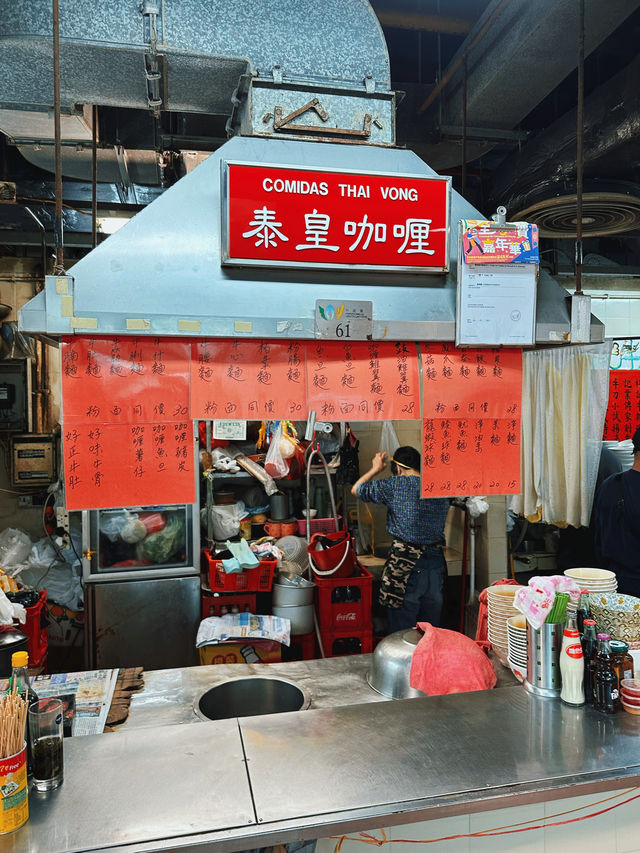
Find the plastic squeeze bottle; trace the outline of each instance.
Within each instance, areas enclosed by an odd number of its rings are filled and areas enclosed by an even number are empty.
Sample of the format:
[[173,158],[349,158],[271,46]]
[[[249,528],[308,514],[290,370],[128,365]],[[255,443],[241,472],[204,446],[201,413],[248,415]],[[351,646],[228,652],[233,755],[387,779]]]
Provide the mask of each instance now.
[[585,699],[583,683],[584,679],[584,659],[582,646],[575,616],[570,615],[565,625],[560,655],[560,670],[562,683],[560,699],[568,705],[579,706],[585,704]]

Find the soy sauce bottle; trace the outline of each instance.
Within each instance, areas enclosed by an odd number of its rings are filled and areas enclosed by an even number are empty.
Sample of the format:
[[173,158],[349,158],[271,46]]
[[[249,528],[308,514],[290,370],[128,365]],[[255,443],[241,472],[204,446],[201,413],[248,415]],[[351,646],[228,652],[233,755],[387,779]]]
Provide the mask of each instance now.
[[[12,673],[10,678],[8,692],[12,692],[15,684],[15,691],[24,699],[27,704],[27,708],[34,702],[38,700],[38,696],[31,686],[28,671],[28,654],[25,650],[12,653]],[[30,776],[32,772],[32,761],[29,728],[28,717],[27,715],[26,740],[26,751],[27,773]]]
[[597,703],[596,710],[609,714],[615,713],[619,710],[620,704],[616,673],[613,666],[610,645],[610,634],[599,634],[598,638],[602,643],[598,656],[598,660],[596,676],[596,689]]

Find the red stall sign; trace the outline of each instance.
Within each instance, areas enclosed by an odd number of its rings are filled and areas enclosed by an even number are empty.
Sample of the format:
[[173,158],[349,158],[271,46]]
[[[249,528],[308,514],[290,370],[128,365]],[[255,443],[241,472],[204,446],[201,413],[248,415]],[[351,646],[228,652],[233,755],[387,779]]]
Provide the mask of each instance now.
[[522,353],[520,349],[490,348],[458,348],[449,343],[435,344],[422,344],[423,392],[423,417],[452,418],[520,417],[522,390]]
[[243,420],[306,419],[306,401],[305,345],[299,341],[279,342],[264,340],[228,340],[202,340],[193,344],[191,371],[191,417],[195,419],[239,419]]
[[223,263],[244,265],[349,268],[356,264],[360,268],[431,272],[447,271],[449,264],[449,216],[450,178],[365,172],[343,172],[268,165],[251,165],[226,162],[223,199]]
[[188,417],[191,342],[164,338],[116,336],[111,338],[103,337],[74,336],[63,338],[61,348],[63,417],[65,425],[81,423],[126,423],[174,421]]
[[630,369],[619,369],[609,371],[609,396],[604,428],[604,439],[622,441],[632,438],[638,426],[640,419],[640,370]]
[[500,494],[520,494],[520,418],[497,418],[453,419],[427,419],[423,421],[422,451],[422,497],[444,497]]
[[127,506],[152,505],[160,501],[164,504],[194,503],[195,496],[194,449],[192,421],[173,423],[107,424],[75,424],[62,426],[66,505],[69,510],[112,508]]
[[402,342],[365,342],[319,341],[307,344],[307,378],[309,410],[315,411],[318,420],[339,421],[418,419],[420,412],[418,368],[416,345]]

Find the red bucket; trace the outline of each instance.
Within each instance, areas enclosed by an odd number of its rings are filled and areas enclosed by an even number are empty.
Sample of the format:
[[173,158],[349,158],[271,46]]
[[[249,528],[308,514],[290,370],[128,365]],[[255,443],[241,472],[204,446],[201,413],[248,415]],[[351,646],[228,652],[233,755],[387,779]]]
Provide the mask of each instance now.
[[350,577],[356,572],[356,557],[352,537],[347,531],[342,530],[323,534],[317,533],[312,536],[307,549],[311,559],[314,573],[321,577]]

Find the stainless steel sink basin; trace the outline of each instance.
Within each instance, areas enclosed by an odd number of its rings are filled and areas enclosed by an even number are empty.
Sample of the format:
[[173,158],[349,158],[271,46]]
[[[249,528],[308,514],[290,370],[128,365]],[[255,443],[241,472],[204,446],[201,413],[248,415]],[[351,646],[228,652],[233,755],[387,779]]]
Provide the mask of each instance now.
[[194,713],[203,720],[213,720],[305,710],[309,707],[311,696],[309,692],[295,682],[279,677],[259,676],[228,679],[199,695],[194,702]]

